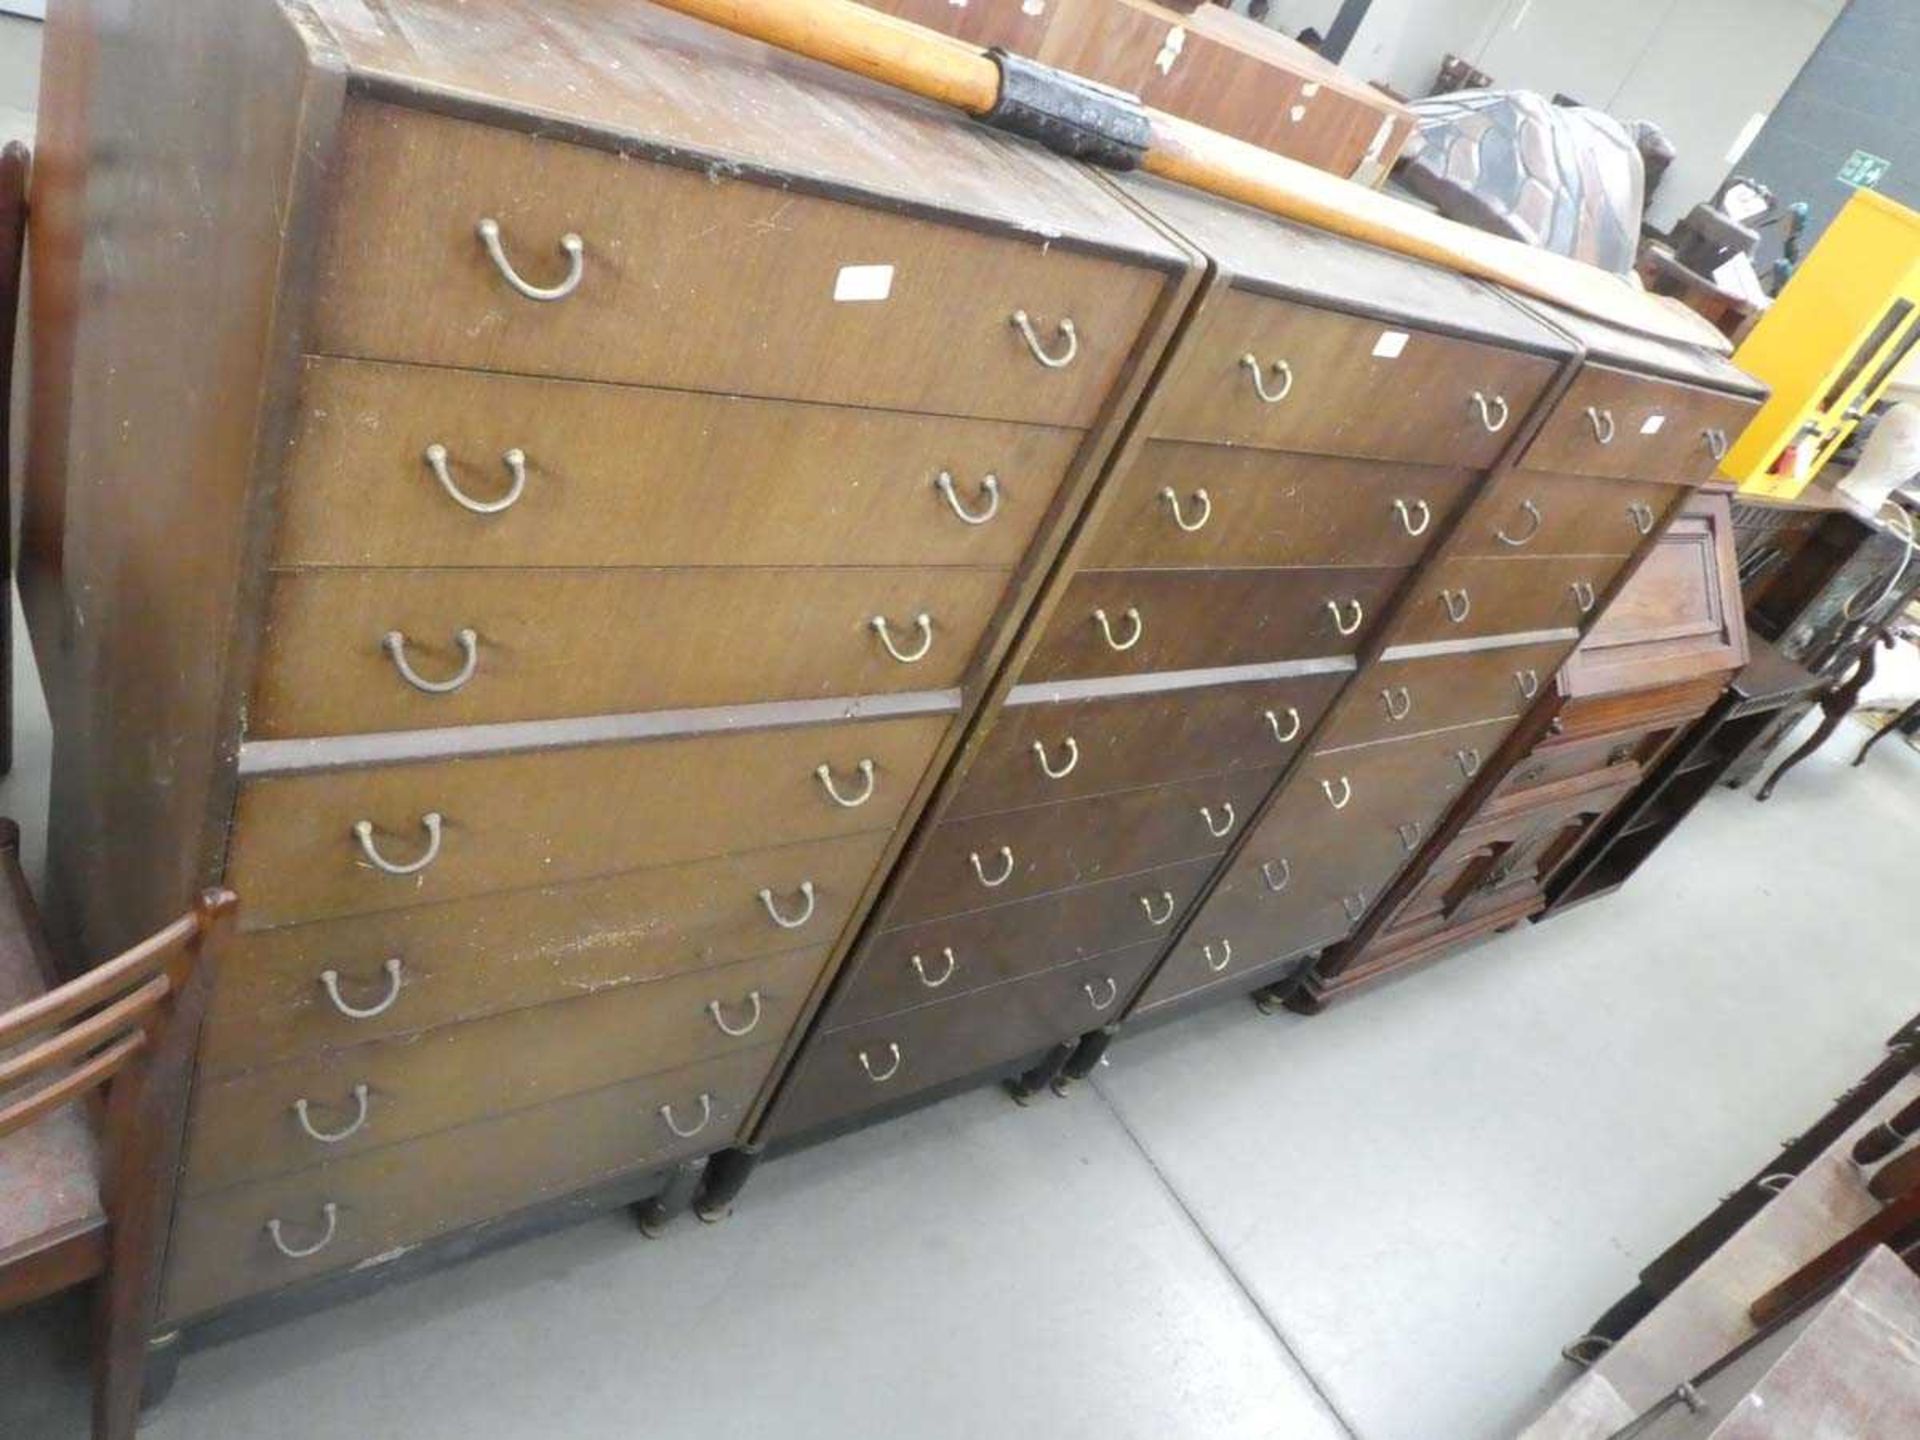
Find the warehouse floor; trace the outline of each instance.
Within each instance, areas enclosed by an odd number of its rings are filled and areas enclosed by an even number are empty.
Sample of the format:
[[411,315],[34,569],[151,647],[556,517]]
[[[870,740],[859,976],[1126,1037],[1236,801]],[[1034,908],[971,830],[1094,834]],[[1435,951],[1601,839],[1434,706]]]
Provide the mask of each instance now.
[[[965,1437],[1448,1440],[1511,1435],[1569,1376],[1556,1351],[1633,1282],[1634,1272],[1874,1061],[1880,1040],[1920,1007],[1912,867],[1920,853],[1920,754],[1890,741],[1860,773],[1844,768],[1861,733],[1850,727],[1764,806],[1725,791],[1710,800],[1648,870],[1618,896],[1457,958],[1313,1020],[1262,1017],[1240,1002],[1119,1043],[1093,1085],[1024,1110],[984,1091],[763,1167],[730,1220],[645,1241],[617,1214],[188,1359],[175,1394],[142,1431],[147,1440],[514,1440],[524,1437]],[[0,1318],[0,1438],[78,1440],[86,1433],[85,1306],[69,1298]],[[0,804],[26,824],[28,865],[38,863],[49,745],[31,674],[24,671],[19,759]]]

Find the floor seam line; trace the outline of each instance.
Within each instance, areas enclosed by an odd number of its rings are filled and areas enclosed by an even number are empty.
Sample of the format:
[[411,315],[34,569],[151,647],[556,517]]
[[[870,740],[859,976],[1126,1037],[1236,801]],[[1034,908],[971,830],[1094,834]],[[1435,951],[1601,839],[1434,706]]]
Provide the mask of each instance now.
[[1335,1401],[1273,1315],[1264,1306],[1208,1230],[1114,1102],[1096,1084],[1089,1082],[1088,1088],[1097,1096],[1162,1188],[1235,1286],[1326,1410],[1349,1440],[1365,1440],[1358,1428]]

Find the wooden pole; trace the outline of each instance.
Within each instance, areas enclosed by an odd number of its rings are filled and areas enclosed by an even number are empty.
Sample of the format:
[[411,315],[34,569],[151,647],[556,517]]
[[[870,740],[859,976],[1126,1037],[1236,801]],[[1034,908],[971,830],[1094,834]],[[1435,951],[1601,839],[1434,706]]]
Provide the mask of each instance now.
[[[1490,281],[1631,330],[1728,354],[1731,346],[1713,325],[1675,301],[1647,294],[1625,278],[1575,260],[1456,223],[1380,192],[1145,106],[1152,138],[1141,168],[1149,173],[1297,221]],[[992,109],[999,95],[999,66],[979,48],[849,0],[655,0],[671,9],[756,40],[981,116]]]

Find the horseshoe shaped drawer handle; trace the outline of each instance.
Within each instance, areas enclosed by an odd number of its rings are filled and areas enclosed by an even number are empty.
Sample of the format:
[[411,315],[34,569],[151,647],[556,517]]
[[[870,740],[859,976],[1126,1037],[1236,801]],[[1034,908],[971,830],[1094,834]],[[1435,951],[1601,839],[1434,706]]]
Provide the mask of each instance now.
[[1191,522],[1185,517],[1179,494],[1170,486],[1162,489],[1159,494],[1170,508],[1174,522],[1179,529],[1188,533],[1196,533],[1205,527],[1211,517],[1211,503],[1209,493],[1205,488],[1195,489],[1192,498],[1197,508],[1196,517]]
[[1278,716],[1274,710],[1267,710],[1262,713],[1276,741],[1282,744],[1290,743],[1299,736],[1302,726],[1302,717],[1296,707],[1288,706],[1286,712],[1288,719],[1288,726],[1283,732]]
[[407,638],[401,630],[388,631],[383,638],[382,645],[403,680],[418,691],[432,695],[452,694],[463,688],[476,674],[478,660],[477,633],[470,628],[461,628],[455,637],[464,657],[462,667],[447,680],[433,681],[425,679],[414,670],[406,656]]
[[1405,851],[1410,855],[1417,848],[1422,834],[1422,827],[1419,821],[1409,821],[1396,826],[1396,830]]
[[883,615],[874,615],[868,623],[879,637],[886,650],[896,662],[903,664],[913,664],[924,660],[930,652],[933,641],[933,623],[929,614],[922,612],[915,616],[913,624],[920,634],[920,642],[917,648],[909,652],[899,648],[895,641],[887,618]]
[[1351,922],[1357,923],[1365,914],[1367,902],[1364,892],[1357,892],[1351,896],[1342,896],[1340,904]]
[[1350,623],[1343,618],[1342,602],[1335,600],[1326,600],[1326,606],[1332,615],[1337,632],[1344,637],[1350,637],[1358,632],[1364,621],[1364,610],[1361,602],[1355,599],[1345,603],[1350,604],[1352,618]]
[[1343,774],[1339,778],[1339,793],[1337,799],[1334,783],[1324,779],[1320,781],[1320,787],[1328,801],[1335,810],[1344,810],[1353,799],[1353,790],[1349,777]]
[[1116,1002],[1118,995],[1117,981],[1111,977],[1103,977],[1106,988],[1106,995],[1104,999],[1099,998],[1092,982],[1084,982],[1082,987],[1093,1009],[1103,1012]]
[[427,836],[427,846],[419,858],[407,863],[391,862],[381,855],[374,839],[374,827],[371,821],[363,819],[354,822],[352,833],[363,855],[376,868],[389,875],[406,876],[425,871],[437,858],[441,849],[443,830],[443,817],[437,812],[428,812],[420,817],[420,824]]
[[1496,530],[1495,537],[1502,544],[1516,548],[1524,547],[1538,535],[1544,523],[1543,513],[1533,499],[1528,498],[1521,501],[1521,507],[1530,524],[1523,534],[1509,535],[1504,527]]
[[910,958],[910,963],[921,983],[928,989],[938,989],[945,985],[953,976],[957,967],[957,958],[952,947],[942,947],[941,954],[945,961],[945,969],[936,977],[929,975],[921,954],[915,953]]
[[384,1014],[398,1000],[403,980],[402,960],[394,956],[383,963],[382,969],[386,977],[386,994],[376,1003],[367,1007],[356,1007],[345,1000],[341,993],[339,972],[330,968],[322,971],[319,976],[319,983],[333,1008],[343,1017],[353,1020],[371,1019]]
[[1236,822],[1235,812],[1231,802],[1222,802],[1221,809],[1225,823],[1216,827],[1213,809],[1204,805],[1200,807],[1199,812],[1210,834],[1215,838],[1223,838],[1232,831]]
[[1063,741],[1067,756],[1066,763],[1057,770],[1050,762],[1044,743],[1037,740],[1032,743],[1032,750],[1043,773],[1049,779],[1058,780],[1066,778],[1077,767],[1079,752],[1075,738],[1069,734]]
[[885,1083],[894,1077],[899,1070],[902,1062],[902,1049],[896,1042],[889,1042],[887,1049],[890,1055],[890,1065],[882,1072],[876,1072],[867,1051],[863,1050],[858,1052],[857,1059],[871,1082],[878,1084]]
[[1628,514],[1639,534],[1644,537],[1651,534],[1655,526],[1656,516],[1652,508],[1642,502],[1632,502],[1627,507]]
[[788,930],[796,930],[804,927],[814,915],[816,906],[816,893],[811,880],[802,882],[799,888],[803,903],[799,915],[790,919],[780,911],[771,888],[762,888],[758,893],[758,897],[769,917],[778,927]]
[[[1505,397],[1495,395],[1490,398],[1480,391],[1472,392],[1471,398],[1478,411],[1480,421],[1488,433],[1500,433],[1507,424],[1511,414]],[[1493,418],[1492,411],[1498,409],[1498,419]]]
[[838,806],[849,809],[860,808],[872,798],[876,785],[876,775],[874,763],[870,758],[863,758],[858,764],[857,769],[863,780],[863,788],[859,794],[850,798],[840,794],[829,765],[823,763],[816,768],[814,774],[831,801]]
[[1514,678],[1519,692],[1523,699],[1529,701],[1535,698],[1539,691],[1540,683],[1537,671],[1531,668],[1515,672]]
[[1133,648],[1141,640],[1144,629],[1142,617],[1138,609],[1130,606],[1123,613],[1123,618],[1131,622],[1132,634],[1123,641],[1116,639],[1112,625],[1104,608],[1096,608],[1092,613],[1092,619],[1098,626],[1107,645],[1116,652],[1124,652]]
[[1159,895],[1165,907],[1157,916],[1154,911],[1153,897],[1149,895],[1142,895],[1137,898],[1149,922],[1156,927],[1164,925],[1170,920],[1175,908],[1175,899],[1170,891],[1162,890]]
[[1396,722],[1405,720],[1412,712],[1413,702],[1409,688],[1403,685],[1380,690],[1380,694],[1389,719]]
[[1221,954],[1216,962],[1213,943],[1202,944],[1202,950],[1205,962],[1209,970],[1214,973],[1221,973],[1232,963],[1232,948],[1230,939],[1223,937],[1220,941]]
[[1279,403],[1287,398],[1293,388],[1294,374],[1288,362],[1284,359],[1273,361],[1271,368],[1281,381],[1278,390],[1270,391],[1265,383],[1264,370],[1258,358],[1252,352],[1241,356],[1240,366],[1250,373],[1254,390],[1259,400],[1269,405]]
[[711,1121],[713,1114],[712,1095],[706,1091],[699,1095],[700,1117],[690,1128],[684,1128],[676,1121],[671,1103],[662,1104],[657,1111],[672,1134],[681,1139],[692,1139],[704,1131]]
[[1575,581],[1570,584],[1569,588],[1581,613],[1586,614],[1592,611],[1597,601],[1593,585],[1585,581]]
[[300,1128],[312,1139],[323,1144],[338,1144],[357,1134],[366,1124],[370,1111],[370,1088],[364,1083],[357,1083],[350,1093],[355,1106],[355,1117],[341,1129],[328,1131],[318,1128],[312,1121],[309,1101],[303,1097],[296,1100],[293,1107]]
[[1002,868],[996,877],[990,878],[986,875],[979,852],[969,852],[969,860],[978,881],[984,888],[997,888],[1006,883],[1012,876],[1016,867],[1015,856],[1010,847],[1003,845],[997,850],[1002,862]]
[[452,475],[449,464],[449,451],[445,445],[436,442],[427,446],[425,459],[435,477],[447,495],[469,512],[480,515],[494,515],[508,510],[521,499],[528,477],[526,453],[517,448],[506,451],[502,458],[511,479],[509,490],[500,498],[492,501],[480,501],[473,498],[462,489]]
[[1034,328],[1027,312],[1023,309],[1015,311],[1011,317],[1011,323],[1018,330],[1036,361],[1048,369],[1063,369],[1072,364],[1078,353],[1079,345],[1077,330],[1073,321],[1067,317],[1058,323],[1058,333],[1066,342],[1064,351],[1058,355],[1050,354],[1044,347]]
[[[1286,889],[1291,879],[1291,871],[1290,860],[1284,857],[1276,861],[1271,860],[1263,862],[1260,867],[1263,880],[1271,892],[1276,894],[1281,893]],[[1274,869],[1277,864],[1279,873],[1276,881]]]
[[1459,590],[1443,589],[1441,595],[1449,620],[1456,624],[1465,623],[1471,612],[1471,599],[1469,591],[1463,587]]
[[743,1026],[735,1027],[727,1021],[721,1003],[717,1000],[709,1001],[705,1009],[716,1026],[726,1035],[733,1038],[742,1038],[752,1033],[759,1025],[763,1017],[762,993],[755,989],[749,992],[746,998],[750,1009],[750,1017]]
[[1590,406],[1585,408],[1585,414],[1590,424],[1594,438],[1602,446],[1610,445],[1615,437],[1615,418],[1610,410],[1600,410]]
[[997,476],[989,474],[982,480],[980,490],[986,501],[984,508],[978,511],[969,511],[959,497],[954,479],[950,472],[943,471],[936,477],[935,485],[954,514],[964,523],[971,526],[985,525],[995,518],[1000,506],[1001,495]]
[[338,1207],[335,1202],[327,1201],[322,1206],[323,1229],[318,1239],[308,1246],[290,1246],[284,1237],[283,1222],[276,1217],[268,1220],[265,1227],[272,1244],[285,1258],[296,1260],[310,1257],[323,1251],[335,1238],[338,1221]]
[[[1409,537],[1417,537],[1425,533],[1430,524],[1433,513],[1426,499],[1417,499],[1410,505],[1404,498],[1395,498],[1392,503],[1403,529]],[[1420,514],[1417,524],[1412,515],[1416,509]]]
[[1479,773],[1482,765],[1482,754],[1477,748],[1469,747],[1455,751],[1455,757],[1463,776],[1470,779]]
[[514,290],[527,299],[539,302],[559,301],[573,294],[583,280],[585,247],[582,236],[569,231],[560,238],[559,246],[568,257],[569,271],[558,284],[548,287],[535,286],[522,277],[504,251],[499,222],[491,216],[479,220],[477,232],[490,258],[501,275]]
[[1709,428],[1702,432],[1703,439],[1712,459],[1717,462],[1724,459],[1729,449],[1729,440],[1726,432],[1718,428]]

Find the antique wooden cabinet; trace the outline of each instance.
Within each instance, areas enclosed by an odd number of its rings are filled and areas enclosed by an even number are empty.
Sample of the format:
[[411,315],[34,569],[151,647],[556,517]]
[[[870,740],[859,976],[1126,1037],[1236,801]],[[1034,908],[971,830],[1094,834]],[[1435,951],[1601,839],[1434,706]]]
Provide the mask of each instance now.
[[169,2],[106,31],[83,6],[56,13],[49,43],[36,274],[37,400],[25,578],[57,731],[51,880],[78,964],[118,948],[217,878],[241,893],[244,935],[219,984],[201,1046],[161,1308],[165,1327],[220,1328],[470,1247],[547,1208],[642,1199],[747,1129],[1000,658],[1197,280],[1192,254],[1091,174],[991,131],[651,10],[582,0]]

